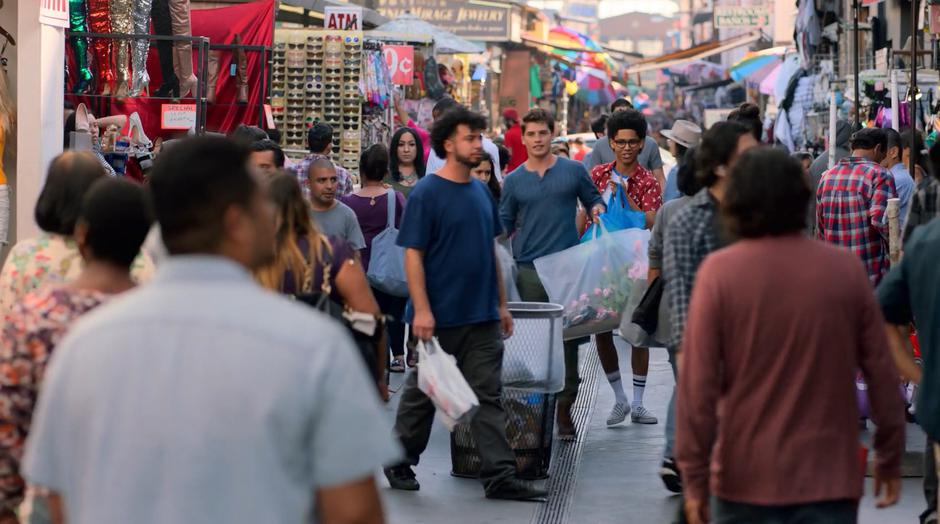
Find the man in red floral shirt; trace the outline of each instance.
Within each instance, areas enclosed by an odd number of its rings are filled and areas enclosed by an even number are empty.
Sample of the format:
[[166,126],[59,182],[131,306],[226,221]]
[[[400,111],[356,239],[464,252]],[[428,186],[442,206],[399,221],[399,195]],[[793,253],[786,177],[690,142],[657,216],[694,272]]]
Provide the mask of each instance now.
[[888,227],[885,215],[888,199],[897,197],[895,182],[890,173],[879,164],[885,156],[887,136],[882,129],[868,128],[856,132],[849,141],[852,153],[823,174],[816,192],[817,206],[817,238],[846,248],[858,255],[864,263],[872,284],[876,286],[889,269],[888,252]]
[[[591,176],[605,203],[609,202],[611,197],[620,198],[620,192],[624,192],[629,209],[644,214],[644,228],[651,228],[657,211],[662,204],[662,192],[659,184],[650,172],[638,163],[638,156],[644,145],[648,126],[642,114],[635,110],[629,109],[612,114],[607,123],[607,138],[616,158],[614,162],[597,165],[592,169]],[[643,406],[643,398],[649,366],[649,347],[633,347],[632,359],[634,395],[632,405],[628,402],[622,383],[618,357],[611,332],[596,335],[596,345],[601,362],[616,398],[615,404],[607,420],[608,427],[623,422],[629,414],[633,423],[656,424],[658,419]]]

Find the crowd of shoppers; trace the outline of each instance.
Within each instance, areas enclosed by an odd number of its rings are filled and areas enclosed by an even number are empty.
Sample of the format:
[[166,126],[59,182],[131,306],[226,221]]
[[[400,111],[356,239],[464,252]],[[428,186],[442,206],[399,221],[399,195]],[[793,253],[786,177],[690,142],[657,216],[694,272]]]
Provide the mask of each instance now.
[[[429,135],[397,108],[404,127],[361,153],[358,181],[330,160],[334,130],[319,122],[308,130],[309,155],[289,167],[282,149],[247,125],[230,138],[211,137],[182,140],[160,156],[146,188],[109,177],[91,154],[66,153],[53,161],[35,212],[42,235],[16,244],[0,272],[0,305],[5,316],[0,356],[0,523],[47,516],[55,522],[256,522],[263,521],[382,522],[383,516],[374,473],[380,466],[392,489],[420,490],[416,468],[430,438],[436,406],[419,387],[416,345],[435,339],[454,361],[481,405],[468,424],[481,456],[480,482],[488,499],[545,500],[546,491],[519,479],[502,397],[503,340],[514,332],[495,240],[509,240],[517,269],[516,288],[524,301],[550,301],[534,261],[578,245],[587,223],[627,216],[620,228],[650,229],[649,272],[634,294],[663,283],[655,332],[620,332],[631,347],[633,394],[627,397],[613,331],[593,336],[614,400],[607,425],[659,423],[643,403],[651,345],[666,346],[676,385],[667,415],[661,477],[668,491],[683,493],[683,516],[690,522],[855,522],[862,493],[856,374],[864,379],[876,429],[872,444],[879,507],[899,500],[905,417],[898,377],[920,385],[917,419],[929,436],[928,458],[940,457],[936,349],[937,256],[940,146],[908,173],[913,135],[868,128],[851,134],[845,158],[813,180],[814,169],[782,151],[759,146],[763,132],[758,108],[749,104],[707,130],[682,119],[663,132],[678,163],[665,177],[658,146],[643,115],[621,98],[597,122],[598,144],[581,162],[554,148],[555,117],[543,109],[505,110],[506,149],[483,137],[486,119],[446,97],[436,104]],[[407,296],[391,295],[369,280],[377,236],[396,229],[407,280]],[[556,405],[559,438],[584,439],[571,414],[578,395],[580,338],[564,343],[565,380]],[[900,197],[905,257],[889,273],[887,201]],[[388,398],[387,361],[391,372],[407,371],[391,436],[378,400]],[[143,241],[148,234],[165,254],[155,269]],[[920,367],[907,344],[914,323],[924,356]]]

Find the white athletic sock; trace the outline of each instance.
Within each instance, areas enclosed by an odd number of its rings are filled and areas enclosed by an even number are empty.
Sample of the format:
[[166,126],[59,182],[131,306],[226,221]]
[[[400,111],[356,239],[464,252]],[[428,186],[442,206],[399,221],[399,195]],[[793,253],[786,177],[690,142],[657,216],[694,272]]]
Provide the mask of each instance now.
[[644,375],[638,375],[634,374],[633,377],[634,401],[633,399],[632,407],[637,407],[643,405],[643,398],[646,382],[648,377]]
[[617,403],[627,403],[628,401],[623,387],[620,370],[605,374],[614,393]]

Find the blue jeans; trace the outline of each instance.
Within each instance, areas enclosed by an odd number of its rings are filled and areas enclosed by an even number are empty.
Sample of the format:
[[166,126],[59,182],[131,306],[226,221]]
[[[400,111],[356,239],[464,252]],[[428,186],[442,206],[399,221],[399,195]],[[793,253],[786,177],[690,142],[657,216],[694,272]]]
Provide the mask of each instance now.
[[[663,456],[664,459],[674,459],[675,429],[675,407],[676,387],[674,386],[668,409],[665,430],[665,439],[666,441]],[[670,364],[672,368],[675,380],[677,380],[677,366],[676,362],[677,352],[676,348],[667,348]]]

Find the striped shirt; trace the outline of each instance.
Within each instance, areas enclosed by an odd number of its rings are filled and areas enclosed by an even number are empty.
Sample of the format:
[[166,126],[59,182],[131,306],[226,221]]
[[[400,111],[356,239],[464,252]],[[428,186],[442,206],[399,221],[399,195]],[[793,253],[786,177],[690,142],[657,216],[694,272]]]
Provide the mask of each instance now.
[[889,268],[887,239],[888,235],[885,213],[888,199],[896,197],[897,193],[894,179],[888,171],[876,163],[861,157],[848,157],[838,162],[834,167],[824,173],[817,189],[817,211],[816,215],[818,239],[847,248],[862,259],[872,284],[877,284]]

